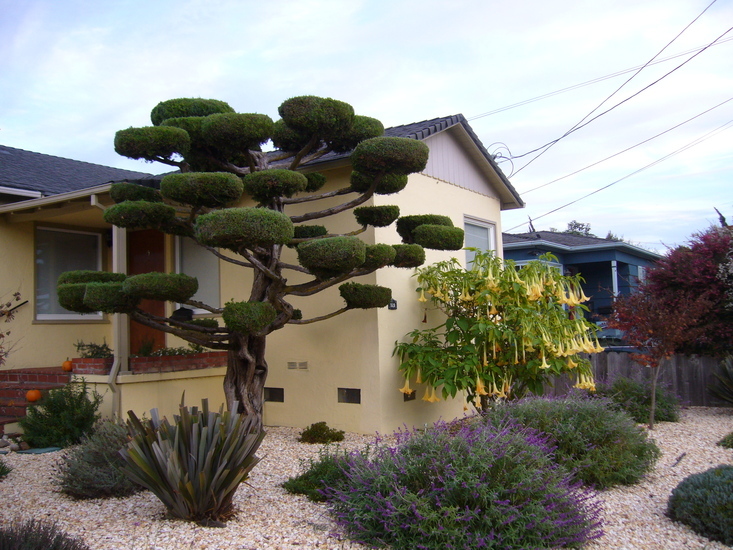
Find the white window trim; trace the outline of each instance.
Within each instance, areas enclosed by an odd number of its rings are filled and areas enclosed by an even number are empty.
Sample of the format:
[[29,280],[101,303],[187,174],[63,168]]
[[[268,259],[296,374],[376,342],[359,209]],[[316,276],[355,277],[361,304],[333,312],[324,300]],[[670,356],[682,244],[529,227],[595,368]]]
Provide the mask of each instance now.
[[[184,237],[176,236],[174,243],[175,249],[175,271],[179,274],[183,273],[181,264],[182,256],[181,252],[182,242]],[[193,315],[205,315],[212,316],[211,312],[205,309],[197,308],[193,308]],[[220,265],[217,275],[217,283],[219,287],[219,300],[221,303],[221,278]],[[184,304],[179,303],[176,307],[191,307]],[[208,304],[214,307],[221,307],[220,303],[218,304]],[[218,262],[220,258],[214,256]]]
[[[62,314],[57,313],[53,314],[42,314],[37,312],[37,303],[34,303],[34,313],[36,321],[57,321],[102,320],[104,315],[100,312],[84,314],[73,312]],[[98,253],[96,271],[102,271],[102,236],[99,232],[76,230],[46,226],[36,226],[35,231],[41,230],[50,231],[61,233],[69,233],[96,236],[98,244]],[[37,290],[37,281],[38,269],[37,264],[34,263],[34,286]],[[34,290],[34,299],[37,299]]]
[[[475,226],[484,227],[489,229],[489,238],[494,241],[488,244],[493,248],[487,249],[498,253],[497,244],[497,223],[489,220],[480,218],[470,215],[464,215],[463,223],[465,228],[466,224],[475,225]],[[468,250],[466,252],[466,266],[470,263]],[[493,234],[493,240],[491,238]]]

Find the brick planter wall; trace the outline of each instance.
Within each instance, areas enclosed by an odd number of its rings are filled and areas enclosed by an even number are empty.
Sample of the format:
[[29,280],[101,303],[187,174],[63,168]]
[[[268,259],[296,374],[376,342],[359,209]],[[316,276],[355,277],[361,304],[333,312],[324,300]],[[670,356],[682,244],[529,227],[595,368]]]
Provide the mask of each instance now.
[[[191,355],[179,356],[147,357],[133,357],[129,358],[130,370],[134,374],[156,372],[173,372],[225,366],[227,365],[227,351],[216,351]],[[73,374],[109,374],[113,363],[113,358],[99,359],[90,359],[73,358]]]

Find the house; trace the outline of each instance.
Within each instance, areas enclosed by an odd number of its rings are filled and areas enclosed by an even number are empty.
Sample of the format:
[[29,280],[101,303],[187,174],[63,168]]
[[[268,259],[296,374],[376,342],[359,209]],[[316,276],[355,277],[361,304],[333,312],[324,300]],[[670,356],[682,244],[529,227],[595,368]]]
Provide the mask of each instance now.
[[[127,315],[77,314],[61,309],[54,297],[57,274],[70,269],[99,269],[130,274],[151,271],[181,272],[199,277],[198,299],[222,305],[229,300],[247,300],[249,287],[242,283],[242,268],[216,258],[187,239],[148,230],[130,231],[105,224],[101,212],[113,203],[108,193],[113,180],[126,180],[154,186],[160,179],[145,173],[131,173],[4,147],[0,186],[13,201],[0,205],[0,247],[7,256],[0,266],[0,278],[7,292],[20,291],[29,304],[19,310],[13,325],[14,348],[4,369],[55,367],[76,354],[74,343],[109,343],[116,357],[103,371],[82,367],[75,372],[105,396],[103,412],[108,415],[124,415],[129,409],[141,414],[157,406],[163,415],[175,412],[184,390],[187,403],[195,403],[206,396],[213,407],[224,401],[222,386],[226,359],[220,354],[197,368],[146,369],[133,366],[138,360],[132,357],[145,342],[172,347],[186,344],[179,339],[128,321]],[[426,309],[417,299],[413,270],[386,268],[360,278],[359,282],[386,286],[394,290],[391,308],[351,311],[323,322],[284,328],[268,336],[265,424],[303,427],[320,420],[340,429],[365,433],[390,431],[404,425],[419,425],[464,414],[462,399],[432,404],[398,392],[402,383],[393,344],[424,321],[439,323],[439,313]],[[385,134],[422,140],[431,150],[425,171],[411,175],[406,189],[395,195],[375,195],[365,205],[398,204],[402,215],[433,213],[450,216],[456,226],[466,228],[466,246],[502,251],[500,211],[523,207],[523,202],[461,114],[388,129]],[[327,178],[326,190],[347,187],[351,171],[348,156],[329,154],[305,168],[322,172]],[[294,298],[294,306],[308,311],[309,317],[333,311],[344,304],[335,287],[312,298]],[[369,229],[361,235],[368,243],[398,244],[400,239],[393,227]],[[336,216],[328,228],[333,234],[357,229],[350,211]],[[428,264],[464,252],[427,251]],[[55,177],[49,176],[57,165],[71,170]],[[171,315],[174,305],[159,303],[162,314]],[[283,260],[297,263],[293,250]],[[293,205],[288,214],[297,214],[302,205]]]
[[590,309],[590,313],[600,316],[611,314],[614,296],[630,294],[644,278],[645,270],[651,266],[661,257],[657,254],[626,242],[550,231],[536,231],[528,233],[503,235],[503,250],[505,259],[510,259],[521,265],[546,253],[552,253],[557,259],[557,265],[564,273],[581,275],[584,280],[582,286],[585,293],[590,299],[585,305]]

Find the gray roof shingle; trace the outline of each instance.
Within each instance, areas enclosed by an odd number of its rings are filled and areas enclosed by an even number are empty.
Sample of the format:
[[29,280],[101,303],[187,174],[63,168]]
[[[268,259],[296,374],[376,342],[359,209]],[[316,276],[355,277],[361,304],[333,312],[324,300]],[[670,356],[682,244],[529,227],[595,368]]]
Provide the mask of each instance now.
[[69,192],[105,184],[112,181],[131,180],[141,180],[151,178],[151,174],[115,168],[28,151],[0,145],[0,186],[21,190],[39,192],[46,196]]

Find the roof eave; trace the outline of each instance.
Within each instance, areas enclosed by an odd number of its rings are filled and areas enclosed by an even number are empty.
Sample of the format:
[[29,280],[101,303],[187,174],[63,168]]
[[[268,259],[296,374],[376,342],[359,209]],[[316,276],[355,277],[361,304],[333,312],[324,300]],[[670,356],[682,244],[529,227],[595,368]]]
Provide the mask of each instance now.
[[512,250],[528,248],[532,248],[540,246],[568,252],[583,252],[599,250],[625,250],[633,253],[638,256],[646,257],[647,259],[654,260],[661,258],[660,255],[636,246],[622,242],[591,244],[593,245],[577,245],[577,246],[561,244],[545,240],[533,240],[524,242],[508,243],[504,242],[503,247],[506,250]]

